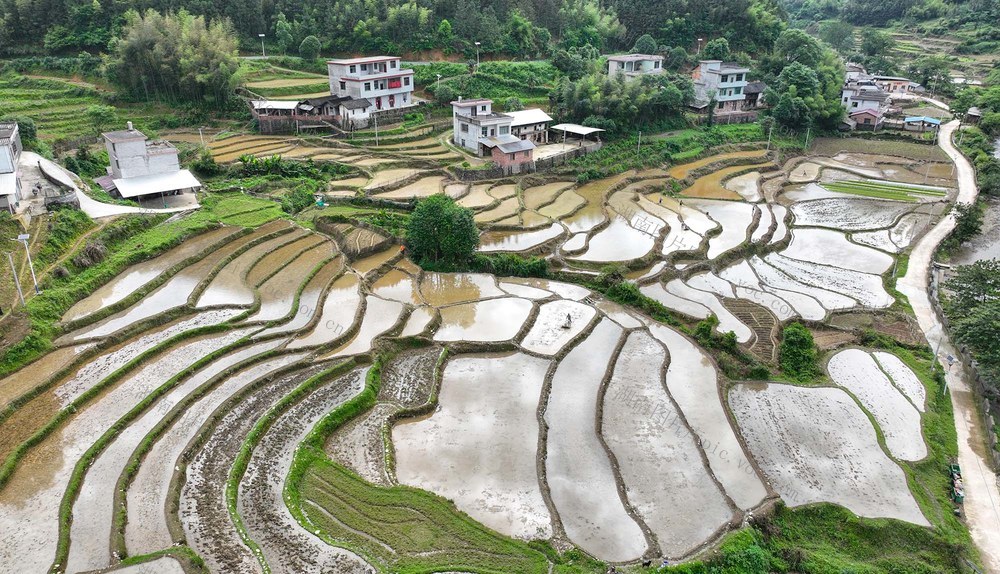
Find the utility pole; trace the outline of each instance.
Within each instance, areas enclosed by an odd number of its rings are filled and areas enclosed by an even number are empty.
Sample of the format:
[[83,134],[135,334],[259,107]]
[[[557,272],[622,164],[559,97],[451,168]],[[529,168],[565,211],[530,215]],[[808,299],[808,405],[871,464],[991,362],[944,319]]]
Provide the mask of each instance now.
[[16,287],[22,306],[26,306],[25,300],[21,288],[14,263],[12,255],[8,252],[6,255],[8,259],[11,269],[13,275],[14,283]]
[[809,146],[809,140],[811,128],[811,123],[807,126],[807,130],[805,138],[805,143],[804,150],[807,150]]
[[768,131],[768,137],[767,141],[766,152],[769,152],[772,135],[774,124],[774,122],[772,121]]
[[378,130],[377,112],[372,116],[374,120],[375,131],[376,147],[379,145]]
[[205,146],[205,143],[203,133],[204,126],[200,126],[198,129],[202,148],[206,147]]
[[641,131],[638,132],[637,150],[637,154],[641,153]]
[[41,291],[39,288],[33,266],[28,243],[30,236],[29,234],[20,234],[15,240],[23,243],[28,261],[35,292],[35,293],[40,295]]
[[476,47],[476,72],[478,72],[478,70],[480,63],[480,50],[481,42],[478,42],[478,41],[474,43]]
[[262,49],[262,57],[266,59],[266,55],[264,42],[265,34],[263,33],[258,34],[258,35],[261,41]]

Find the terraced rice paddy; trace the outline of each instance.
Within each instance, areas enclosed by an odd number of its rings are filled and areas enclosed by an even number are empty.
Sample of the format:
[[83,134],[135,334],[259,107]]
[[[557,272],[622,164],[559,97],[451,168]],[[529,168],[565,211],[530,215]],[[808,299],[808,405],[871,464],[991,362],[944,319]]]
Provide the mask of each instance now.
[[[88,571],[118,565],[121,557],[177,551],[196,553],[212,572],[551,572],[564,570],[533,539],[612,563],[689,559],[779,497],[791,508],[830,502],[860,515],[931,525],[907,486],[912,467],[932,453],[922,425],[935,405],[921,377],[895,354],[849,347],[826,355],[821,386],[737,382],[683,329],[665,325],[574,283],[473,273],[433,273],[413,265],[390,234],[345,222],[321,226],[329,236],[280,219],[251,230],[222,225],[130,268],[69,308],[53,351],[0,382],[0,451],[8,462],[0,472],[0,564],[18,563],[25,571]],[[719,155],[669,168],[670,178],[687,179],[693,172],[727,199],[675,198],[662,193],[669,172],[657,168],[578,184],[563,177],[463,184],[434,169],[374,166],[373,177],[354,181],[370,195],[397,200],[445,191],[476,212],[481,252],[528,252],[548,257],[553,268],[591,281],[605,262],[623,263],[640,291],[689,323],[715,315],[719,336],[731,332],[738,346],[774,369],[780,326],[798,318],[813,321],[895,305],[883,275],[931,221],[946,190],[878,183],[874,192],[921,196],[923,203],[826,189],[827,169],[880,172],[900,162],[858,154],[808,158],[777,174],[758,150]],[[271,153],[293,145],[283,138],[236,136],[212,142],[218,158]],[[378,146],[393,155],[437,155],[437,137]],[[356,164],[376,158],[364,144],[326,153]],[[171,573],[182,566],[172,558],[158,558],[155,568]],[[301,85],[262,78],[259,89]],[[704,173],[713,163],[751,162]],[[298,157],[320,157],[299,144]]]

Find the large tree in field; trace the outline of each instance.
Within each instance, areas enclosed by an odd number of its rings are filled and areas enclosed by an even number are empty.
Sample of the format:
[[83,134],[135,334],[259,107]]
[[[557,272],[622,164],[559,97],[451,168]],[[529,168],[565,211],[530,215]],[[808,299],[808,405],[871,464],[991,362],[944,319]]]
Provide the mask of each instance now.
[[464,263],[470,259],[478,245],[478,233],[471,210],[460,206],[445,194],[437,194],[419,202],[412,215],[407,228],[406,239],[412,259],[422,264],[453,266]]
[[238,65],[237,44],[227,20],[217,20],[210,23],[202,16],[193,16],[185,11],[163,14],[150,10],[143,14],[131,11],[126,14],[122,37],[113,41],[107,67],[109,79],[128,97],[139,100],[160,100],[175,103],[186,102],[221,107],[230,99],[236,86]]

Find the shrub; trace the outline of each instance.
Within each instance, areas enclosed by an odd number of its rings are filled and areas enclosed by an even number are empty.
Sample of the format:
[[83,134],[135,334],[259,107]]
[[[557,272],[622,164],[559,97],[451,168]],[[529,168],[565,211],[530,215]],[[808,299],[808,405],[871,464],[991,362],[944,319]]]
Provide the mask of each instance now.
[[794,322],[784,328],[780,348],[780,364],[783,371],[788,375],[798,379],[809,379],[816,373],[816,350],[812,334],[802,323]]
[[300,44],[299,49],[299,53],[302,58],[306,60],[314,60],[318,57],[321,47],[320,42],[316,36],[310,35],[304,38]]

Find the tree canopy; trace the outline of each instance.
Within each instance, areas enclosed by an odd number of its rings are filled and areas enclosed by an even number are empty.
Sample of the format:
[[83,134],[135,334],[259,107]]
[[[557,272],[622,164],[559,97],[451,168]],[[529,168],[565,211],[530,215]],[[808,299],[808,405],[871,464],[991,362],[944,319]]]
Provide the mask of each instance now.
[[160,100],[172,102],[186,102],[223,107],[232,95],[237,83],[238,60],[236,51],[237,45],[228,21],[219,19],[210,23],[202,16],[195,16],[185,12],[161,14],[149,9],[144,15],[134,12],[127,13],[122,37],[112,42],[110,55],[107,61],[107,73],[110,80],[119,87],[125,97],[137,100]]
[[472,211],[457,204],[454,200],[443,194],[437,194],[420,201],[417,205],[410,218],[406,233],[406,242],[412,258],[422,265],[430,265],[436,268],[457,266],[468,262],[478,245],[478,231],[475,225]]

